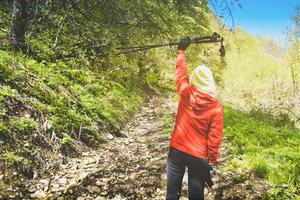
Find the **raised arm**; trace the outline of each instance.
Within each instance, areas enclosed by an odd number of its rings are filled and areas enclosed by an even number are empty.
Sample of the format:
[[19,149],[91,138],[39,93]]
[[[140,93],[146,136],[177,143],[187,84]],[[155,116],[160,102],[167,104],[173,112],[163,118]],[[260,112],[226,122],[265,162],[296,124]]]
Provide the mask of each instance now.
[[186,94],[184,93],[188,93],[187,90],[187,89],[189,85],[188,70],[187,72],[186,59],[185,52],[182,50],[178,50],[177,53],[177,58],[175,74],[176,78],[176,85],[178,92],[178,93],[180,96]]
[[180,96],[187,94],[188,94],[188,90],[187,89],[189,86],[189,81],[187,68],[186,61],[185,50],[191,43],[191,39],[188,37],[181,40],[178,46],[177,54],[176,71],[175,69],[176,85],[177,89]]

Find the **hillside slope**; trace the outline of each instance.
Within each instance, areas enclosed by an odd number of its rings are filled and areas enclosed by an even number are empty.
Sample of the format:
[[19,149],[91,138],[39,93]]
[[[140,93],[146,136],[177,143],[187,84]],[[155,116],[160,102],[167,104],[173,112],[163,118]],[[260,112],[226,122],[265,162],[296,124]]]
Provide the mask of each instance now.
[[[143,102],[141,85],[129,84],[130,80],[123,85],[110,79],[106,79],[86,68],[75,67],[70,63],[63,62],[51,63],[39,63],[20,54],[0,51],[0,157],[4,162],[0,163],[1,175],[0,180],[1,192],[5,192],[2,187],[14,186],[14,180],[21,178],[33,178],[53,167],[54,162],[63,162],[64,156],[78,156],[83,148],[95,147],[104,142],[115,135],[119,135],[120,128],[133,112],[138,111]],[[48,160],[51,161],[47,167]]]

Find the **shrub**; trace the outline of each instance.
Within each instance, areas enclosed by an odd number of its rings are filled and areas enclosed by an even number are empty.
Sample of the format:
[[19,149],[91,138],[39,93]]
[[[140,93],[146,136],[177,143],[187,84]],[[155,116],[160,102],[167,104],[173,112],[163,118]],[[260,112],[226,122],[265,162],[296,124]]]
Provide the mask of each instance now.
[[23,117],[23,118],[13,120],[10,122],[14,130],[22,134],[26,134],[30,133],[35,130],[37,126],[37,122],[33,119],[31,118],[27,118]]
[[5,98],[10,97],[14,97],[15,95],[15,90],[13,89],[9,86],[3,86],[0,91],[0,101],[6,100],[5,99]]
[[60,140],[60,144],[63,145],[67,145],[71,143],[72,139],[68,134],[64,134],[63,138]]
[[[15,78],[15,74],[13,69],[8,66],[6,58],[5,60],[1,59],[0,62],[0,81],[3,82],[7,82],[14,79]],[[7,56],[9,55],[2,53],[4,52],[0,52],[1,54],[0,58],[1,57],[3,56]]]
[[0,137],[4,137],[8,136],[8,135],[10,132],[9,127],[8,129],[2,121],[0,121]]
[[12,167],[15,163],[21,160],[21,156],[20,158],[16,153],[12,151],[13,152],[9,152],[5,153],[4,157],[5,157],[6,164],[8,167]]
[[258,158],[253,160],[252,161],[251,166],[251,170],[254,174],[256,176],[260,178],[264,178],[268,176],[269,170],[268,165],[266,161],[260,158]]
[[241,175],[237,175],[233,176],[233,182],[237,184],[240,183],[242,183],[249,179],[247,175],[243,174]]

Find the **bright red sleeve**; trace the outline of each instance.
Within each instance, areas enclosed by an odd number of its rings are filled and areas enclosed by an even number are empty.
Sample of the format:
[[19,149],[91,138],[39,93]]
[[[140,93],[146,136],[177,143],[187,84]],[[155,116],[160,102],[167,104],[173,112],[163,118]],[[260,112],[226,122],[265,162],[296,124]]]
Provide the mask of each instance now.
[[217,112],[213,117],[213,118],[211,122],[210,129],[208,133],[207,143],[208,151],[208,156],[209,164],[216,164],[219,153],[219,151],[223,135],[223,120],[224,120],[223,108],[221,107],[219,111],[219,108]]
[[186,63],[186,59],[185,52],[182,50],[178,50],[177,53],[177,58],[175,75],[176,79],[176,85],[178,92],[178,93],[180,96],[185,95],[189,95],[189,90],[188,92],[189,84],[189,80],[187,68]]

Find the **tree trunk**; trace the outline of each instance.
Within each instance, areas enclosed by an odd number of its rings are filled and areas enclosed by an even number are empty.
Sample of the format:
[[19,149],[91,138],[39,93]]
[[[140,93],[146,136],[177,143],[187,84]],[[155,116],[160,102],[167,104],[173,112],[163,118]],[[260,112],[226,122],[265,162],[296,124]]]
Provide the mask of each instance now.
[[27,18],[28,12],[27,14],[28,1],[26,0],[14,0],[13,3],[12,18],[11,22],[10,41],[11,45],[15,50],[20,51],[26,51],[25,36],[26,29],[27,25]]
[[145,78],[146,72],[147,72],[145,68],[144,67],[144,63],[140,60],[138,61],[139,75],[137,75],[141,78]]

